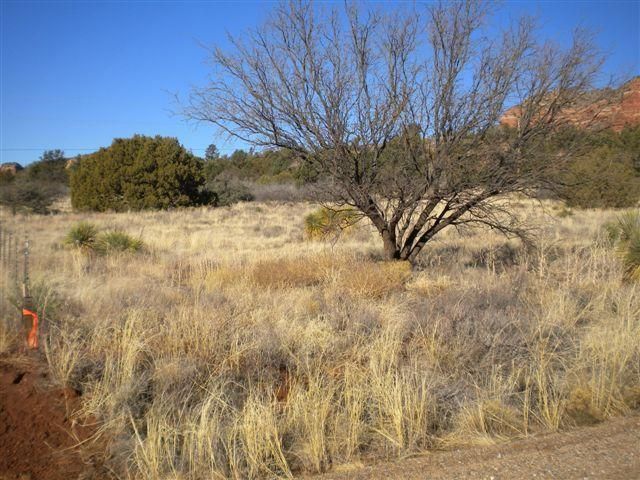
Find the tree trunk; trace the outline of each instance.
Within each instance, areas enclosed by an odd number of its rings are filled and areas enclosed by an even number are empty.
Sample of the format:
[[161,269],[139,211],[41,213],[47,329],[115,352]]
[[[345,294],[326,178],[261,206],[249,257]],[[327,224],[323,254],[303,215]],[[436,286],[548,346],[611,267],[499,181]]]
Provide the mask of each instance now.
[[385,259],[390,260],[396,260],[400,259],[400,251],[396,243],[395,235],[391,234],[388,230],[383,230],[382,234],[384,249],[384,253]]
[[411,265],[414,265],[417,257],[420,252],[422,248],[420,246],[420,248],[415,250],[408,255],[407,258],[407,259]]

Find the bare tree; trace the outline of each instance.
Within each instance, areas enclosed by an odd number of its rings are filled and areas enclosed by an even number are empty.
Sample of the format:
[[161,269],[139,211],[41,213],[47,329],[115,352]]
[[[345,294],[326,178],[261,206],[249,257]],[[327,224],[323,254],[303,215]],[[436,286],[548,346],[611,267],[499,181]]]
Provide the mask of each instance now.
[[[188,118],[213,123],[227,133],[256,146],[291,149],[328,179],[330,192],[338,203],[355,207],[369,218],[382,237],[386,258],[414,261],[425,244],[446,227],[481,224],[508,234],[520,234],[525,230],[508,203],[514,194],[530,195],[540,187],[549,186],[562,159],[545,153],[544,143],[558,133],[567,119],[560,113],[578,104],[585,94],[592,91],[602,60],[589,37],[578,31],[568,49],[537,41],[533,22],[524,18],[497,34],[485,27],[492,13],[490,4],[472,1],[442,3],[419,12],[413,9],[382,13],[350,5],[328,10],[304,1],[278,5],[267,24],[241,38],[232,38],[234,52],[212,51],[215,70],[209,86],[192,91],[185,113]],[[509,106],[517,105],[517,124],[512,128],[500,127],[500,119]]]

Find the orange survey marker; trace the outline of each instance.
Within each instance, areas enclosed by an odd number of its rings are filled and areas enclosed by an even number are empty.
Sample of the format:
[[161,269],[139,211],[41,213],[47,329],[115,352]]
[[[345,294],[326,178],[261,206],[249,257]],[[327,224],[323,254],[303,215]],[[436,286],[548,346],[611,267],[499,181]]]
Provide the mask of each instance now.
[[28,334],[27,339],[27,343],[29,348],[34,349],[38,349],[38,317],[37,313],[27,309],[22,310],[23,317],[29,316],[32,317],[32,325],[31,329]]

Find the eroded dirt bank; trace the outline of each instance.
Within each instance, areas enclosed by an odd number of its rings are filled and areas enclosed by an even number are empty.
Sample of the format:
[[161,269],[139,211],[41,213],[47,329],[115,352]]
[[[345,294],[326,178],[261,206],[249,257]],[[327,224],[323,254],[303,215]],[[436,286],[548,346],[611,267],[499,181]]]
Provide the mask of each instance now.
[[74,419],[73,413],[79,405],[79,393],[70,389],[53,388],[48,380],[46,369],[37,359],[21,358],[0,358],[0,480],[18,479],[23,480],[59,480],[96,478],[97,473],[94,456],[89,454],[87,448],[94,430]]

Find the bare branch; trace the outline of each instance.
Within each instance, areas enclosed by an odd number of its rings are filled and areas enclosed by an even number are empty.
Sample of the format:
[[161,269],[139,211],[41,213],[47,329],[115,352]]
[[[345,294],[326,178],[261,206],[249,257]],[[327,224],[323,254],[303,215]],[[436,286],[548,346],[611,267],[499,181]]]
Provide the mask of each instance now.
[[[543,144],[556,137],[567,123],[567,112],[577,108],[593,90],[603,60],[588,34],[578,30],[569,49],[536,41],[534,22],[524,17],[500,33],[484,28],[492,15],[492,3],[468,0],[397,10],[392,13],[370,10],[356,4],[325,8],[303,0],[279,4],[267,24],[233,41],[233,52],[213,51],[212,58],[216,71],[209,85],[193,91],[184,112],[188,118],[212,123],[224,132],[260,147],[288,148],[323,175],[323,187],[338,204],[354,206],[370,219],[382,237],[387,257],[414,260],[424,245],[445,228],[483,225],[512,235],[526,232],[503,199],[515,194],[531,195],[541,188],[552,188],[570,148],[550,156]],[[512,126],[500,126],[501,119],[510,106]]]

